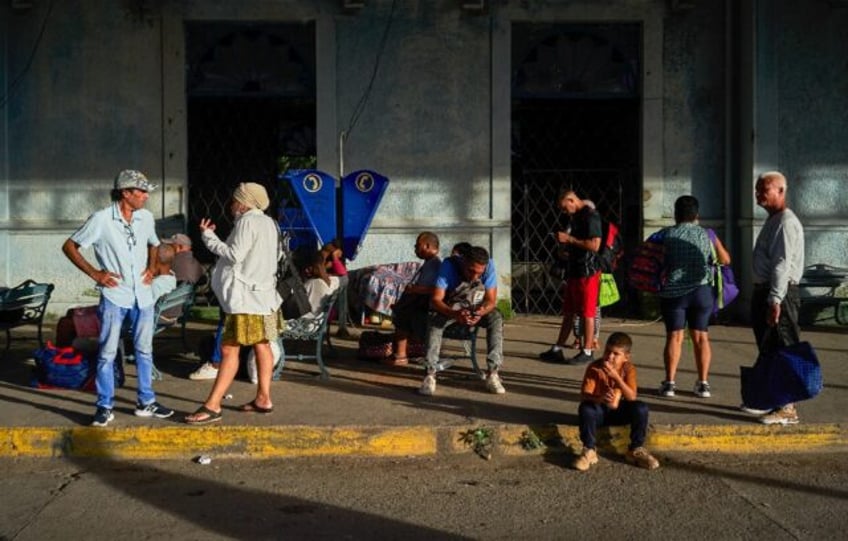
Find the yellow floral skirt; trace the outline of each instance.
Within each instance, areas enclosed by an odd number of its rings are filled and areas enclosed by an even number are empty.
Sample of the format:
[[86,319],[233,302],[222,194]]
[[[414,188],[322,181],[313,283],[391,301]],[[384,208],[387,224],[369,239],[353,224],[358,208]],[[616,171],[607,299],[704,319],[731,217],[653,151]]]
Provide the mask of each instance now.
[[277,311],[267,315],[245,314],[225,314],[222,341],[223,345],[238,346],[251,346],[255,344],[277,339],[283,324],[281,312]]

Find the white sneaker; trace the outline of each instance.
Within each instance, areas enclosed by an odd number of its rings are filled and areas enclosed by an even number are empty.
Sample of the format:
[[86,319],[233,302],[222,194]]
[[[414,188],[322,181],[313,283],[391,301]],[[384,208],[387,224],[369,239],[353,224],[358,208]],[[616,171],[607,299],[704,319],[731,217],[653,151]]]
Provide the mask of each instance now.
[[428,374],[424,379],[421,386],[418,391],[420,395],[431,396],[435,394],[436,386],[436,379],[434,374]]
[[744,403],[739,406],[740,410],[746,413],[753,415],[758,415],[758,416],[766,414],[772,410],[764,409],[759,409],[746,406]]
[[707,381],[699,381],[695,383],[694,390],[694,394],[698,397],[703,398],[707,398],[711,397],[711,387]]
[[192,372],[189,376],[189,380],[205,380],[216,379],[218,372],[218,368],[210,362],[206,362],[199,367],[196,371]]
[[505,394],[505,388],[504,388],[497,372],[491,372],[486,379],[486,387],[491,393],[498,394]]
[[676,385],[674,381],[663,380],[657,394],[661,396],[670,397],[674,397],[676,393]]

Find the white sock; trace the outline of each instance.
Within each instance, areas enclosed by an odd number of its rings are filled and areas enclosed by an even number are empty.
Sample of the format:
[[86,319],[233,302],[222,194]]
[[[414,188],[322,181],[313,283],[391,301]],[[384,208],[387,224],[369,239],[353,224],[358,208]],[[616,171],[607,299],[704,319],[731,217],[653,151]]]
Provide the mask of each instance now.
[[592,356],[593,352],[593,350],[583,348],[583,353],[587,355]]
[[557,352],[561,350],[562,349],[559,345],[555,344],[551,347],[551,351],[553,352]]

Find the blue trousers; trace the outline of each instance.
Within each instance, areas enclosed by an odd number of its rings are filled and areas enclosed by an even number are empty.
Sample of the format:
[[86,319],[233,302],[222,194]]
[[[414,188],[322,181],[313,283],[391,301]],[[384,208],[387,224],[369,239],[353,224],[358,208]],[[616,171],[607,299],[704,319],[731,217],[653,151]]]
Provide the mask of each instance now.
[[647,404],[641,401],[629,401],[621,399],[617,409],[611,409],[603,404],[599,404],[589,401],[581,401],[578,411],[580,438],[585,448],[596,449],[596,429],[603,426],[619,426],[629,424],[631,428],[629,449],[634,449],[643,446],[646,438],[649,412]]
[[154,305],[141,309],[135,303],[132,308],[119,307],[102,296],[98,309],[101,325],[99,340],[99,353],[97,363],[97,371],[95,380],[97,392],[96,406],[111,409],[113,405],[115,389],[114,361],[117,354],[123,323],[128,317],[133,333],[133,341],[138,383],[137,396],[139,405],[147,405],[155,401],[155,395],[152,386],[152,346],[154,326]]

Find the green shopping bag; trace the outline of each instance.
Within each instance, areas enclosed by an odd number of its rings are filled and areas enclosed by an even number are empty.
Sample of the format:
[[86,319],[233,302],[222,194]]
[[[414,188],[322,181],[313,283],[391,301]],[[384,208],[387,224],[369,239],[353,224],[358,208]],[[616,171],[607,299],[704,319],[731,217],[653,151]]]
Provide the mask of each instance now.
[[599,306],[604,307],[614,304],[620,300],[620,294],[613,274],[609,273],[602,273],[600,279]]

